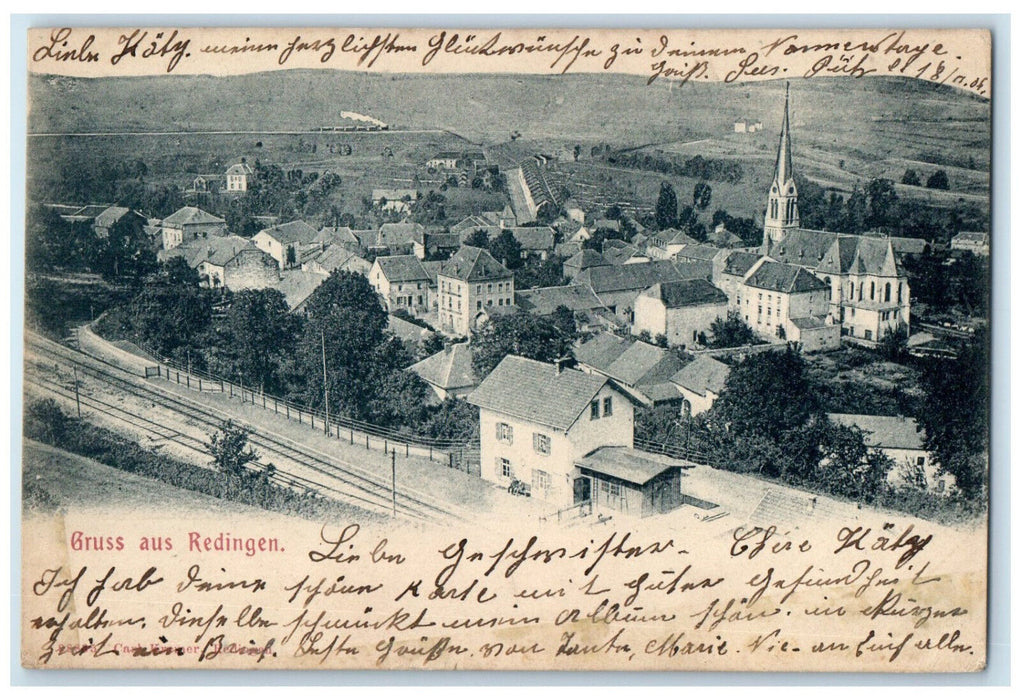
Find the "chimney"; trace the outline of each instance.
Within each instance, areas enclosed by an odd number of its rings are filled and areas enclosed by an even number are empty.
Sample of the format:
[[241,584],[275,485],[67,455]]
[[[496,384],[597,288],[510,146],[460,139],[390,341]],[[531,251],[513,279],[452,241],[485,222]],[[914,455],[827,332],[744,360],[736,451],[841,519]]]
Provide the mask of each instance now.
[[574,359],[569,356],[563,356],[556,359],[554,363],[556,370],[556,375],[559,375],[563,373],[564,369],[568,368],[573,365]]

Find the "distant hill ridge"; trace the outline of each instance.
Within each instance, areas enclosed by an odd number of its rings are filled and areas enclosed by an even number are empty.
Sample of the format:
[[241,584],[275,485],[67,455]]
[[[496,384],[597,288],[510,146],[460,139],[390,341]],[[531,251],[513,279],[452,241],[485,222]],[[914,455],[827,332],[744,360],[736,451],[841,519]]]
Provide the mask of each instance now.
[[[84,79],[31,75],[29,132],[311,129],[339,121],[342,110],[369,115],[396,128],[447,129],[479,141],[504,141],[516,130],[524,139],[573,140],[633,145],[720,133],[739,117],[760,119],[767,131],[779,123],[780,82],[776,81],[730,85],[722,83],[690,84],[671,90],[660,80],[648,87],[643,76],[577,74],[564,76],[514,75],[442,75],[355,73],[321,70],[293,70],[234,76],[175,76]],[[838,133],[859,130],[874,120],[919,122],[922,138],[935,137],[952,121],[988,126],[989,102],[958,90],[913,79],[884,77],[859,80],[833,77],[792,82],[792,117],[801,136],[829,128]]]

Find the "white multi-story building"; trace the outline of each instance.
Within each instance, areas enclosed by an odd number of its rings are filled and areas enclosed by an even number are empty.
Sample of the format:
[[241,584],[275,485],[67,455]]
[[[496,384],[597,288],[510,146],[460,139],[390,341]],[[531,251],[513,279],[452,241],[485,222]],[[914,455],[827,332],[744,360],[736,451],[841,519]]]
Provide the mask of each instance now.
[[512,272],[493,258],[487,250],[470,246],[462,246],[452,257],[442,263],[437,274],[438,316],[441,330],[456,335],[467,336],[476,325],[476,319],[485,315],[489,307],[504,307],[514,305],[514,277]]
[[581,504],[641,516],[670,510],[681,504],[681,467],[674,461],[633,449],[634,408],[630,400],[605,377],[515,356],[507,356],[466,400],[480,409],[481,475],[486,480],[506,487],[517,481],[529,488],[532,496],[549,503],[552,510]]

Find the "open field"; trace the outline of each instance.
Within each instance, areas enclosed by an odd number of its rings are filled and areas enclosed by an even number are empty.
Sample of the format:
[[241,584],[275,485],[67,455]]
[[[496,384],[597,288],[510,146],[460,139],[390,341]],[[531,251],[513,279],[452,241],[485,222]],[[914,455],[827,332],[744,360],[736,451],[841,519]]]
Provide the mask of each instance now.
[[[503,163],[532,152],[564,153],[579,145],[584,159],[593,145],[740,160],[747,174],[733,195],[720,186],[718,205],[745,216],[759,209],[764,180],[769,177],[782,110],[782,87],[779,81],[735,85],[694,83],[674,90],[659,82],[650,87],[639,77],[606,75],[544,76],[377,75],[323,71],[282,71],[234,77],[182,76],[88,80],[33,76],[29,86],[34,108],[29,119],[31,133],[231,131],[252,133],[148,136],[31,137],[30,184],[37,186],[77,152],[101,153],[112,159],[141,158],[149,167],[149,181],[187,183],[189,174],[218,172],[242,156],[294,167],[338,172],[352,187],[342,203],[348,206],[373,187],[410,183],[422,163],[436,151],[485,146]],[[973,201],[987,200],[990,150],[990,102],[952,89],[904,79],[879,78],[862,81],[836,78],[794,82],[791,95],[796,166],[803,177],[843,190],[874,176],[899,180],[908,166],[926,177],[940,167],[948,171],[951,189],[947,193],[902,186],[900,194],[949,205],[960,196]],[[342,109],[358,111],[410,132],[312,134],[313,129],[336,122]],[[735,135],[732,124],[738,118],[762,121],[762,132]],[[646,199],[650,181],[664,178],[641,174],[634,177],[636,194]],[[353,146],[351,156],[330,155],[329,144]],[[678,191],[691,190],[688,182],[677,182]],[[381,155],[388,146],[394,158]]]

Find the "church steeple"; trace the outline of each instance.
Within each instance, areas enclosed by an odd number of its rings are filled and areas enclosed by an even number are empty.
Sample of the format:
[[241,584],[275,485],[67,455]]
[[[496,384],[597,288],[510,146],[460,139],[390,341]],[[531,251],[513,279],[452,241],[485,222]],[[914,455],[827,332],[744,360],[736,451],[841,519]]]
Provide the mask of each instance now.
[[796,228],[800,226],[797,202],[797,190],[794,177],[790,129],[789,106],[789,82],[785,90],[784,112],[774,174],[769,193],[765,218],[763,245],[763,251],[766,255],[773,245],[783,240],[788,230]]

